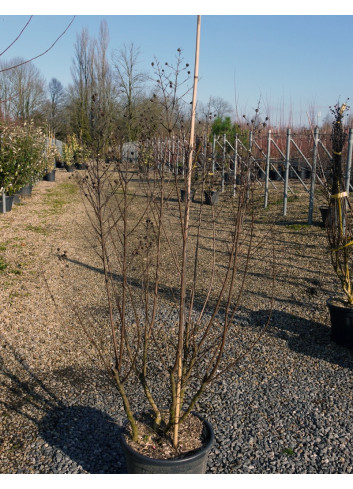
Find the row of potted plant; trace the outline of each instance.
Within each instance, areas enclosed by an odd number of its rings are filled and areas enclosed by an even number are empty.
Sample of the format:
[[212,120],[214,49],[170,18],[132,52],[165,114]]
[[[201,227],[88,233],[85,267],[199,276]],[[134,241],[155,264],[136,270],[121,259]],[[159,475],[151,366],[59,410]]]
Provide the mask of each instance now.
[[67,143],[63,147],[63,158],[64,162],[63,166],[65,167],[67,171],[71,172],[75,169],[86,169],[86,162],[89,156],[88,151],[85,146],[79,143],[77,136],[74,134],[67,136]]
[[[55,169],[55,158],[57,154],[56,147],[50,143],[42,128],[36,127],[33,122],[26,122],[22,124],[0,123],[0,191],[8,201],[5,207],[11,207],[13,198],[18,193],[27,186],[31,186],[37,181],[49,174]],[[4,204],[1,200],[1,206]]]

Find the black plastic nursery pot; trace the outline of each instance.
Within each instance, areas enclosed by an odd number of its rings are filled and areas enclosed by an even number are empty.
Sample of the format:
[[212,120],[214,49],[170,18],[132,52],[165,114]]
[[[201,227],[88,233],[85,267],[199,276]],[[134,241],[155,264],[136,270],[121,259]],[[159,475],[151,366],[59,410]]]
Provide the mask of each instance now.
[[204,191],[205,200],[205,204],[210,205],[214,205],[218,202],[219,198],[219,192],[217,191]]
[[327,305],[329,309],[331,322],[331,337],[334,342],[342,346],[349,348],[353,348],[353,306],[345,306],[345,303],[334,298],[327,299]]
[[258,180],[263,181],[264,181],[266,177],[266,173],[262,170],[258,169],[257,176]]
[[[180,189],[180,196],[182,201],[185,202],[186,200],[186,193],[185,189]],[[190,194],[190,195],[192,202],[194,202],[195,192],[195,190],[191,189]]]
[[68,173],[69,172],[74,172],[76,168],[74,164],[72,165],[66,165],[65,167]]
[[292,179],[297,179],[298,169],[298,167],[292,165],[289,169],[289,178]]
[[43,179],[46,181],[51,182],[55,182],[55,169],[45,175]]
[[226,184],[230,183],[231,179],[230,173],[229,172],[225,172],[224,175],[224,181]]
[[303,169],[299,169],[297,173],[301,180],[306,180],[304,179],[308,178],[308,173],[306,169],[302,168]]
[[88,165],[84,163],[75,163],[75,168],[78,170],[86,170],[88,167]]
[[[6,212],[10,212],[12,209],[13,202],[14,198],[13,194],[12,196],[5,196],[5,208]],[[4,208],[3,204],[3,200],[1,198],[0,203],[0,213],[3,213]]]
[[20,197],[17,193],[13,195],[13,205],[18,204],[22,203],[21,202]]
[[199,417],[203,422],[208,434],[208,440],[200,449],[182,458],[168,459],[158,459],[150,458],[137,452],[126,442],[124,434],[121,434],[121,441],[126,460],[127,468],[129,474],[205,474],[207,466],[208,453],[211,449],[214,442],[214,432],[211,424],[195,412],[194,415]]
[[269,176],[270,180],[279,181],[281,180],[281,176],[280,172],[276,172],[275,170],[270,170],[269,172]]
[[329,212],[329,207],[327,206],[320,206],[319,208],[321,215],[323,227],[325,227]]
[[26,184],[20,191],[19,189],[18,195],[20,195],[22,197],[28,197],[32,195],[32,192],[33,186],[29,184]]

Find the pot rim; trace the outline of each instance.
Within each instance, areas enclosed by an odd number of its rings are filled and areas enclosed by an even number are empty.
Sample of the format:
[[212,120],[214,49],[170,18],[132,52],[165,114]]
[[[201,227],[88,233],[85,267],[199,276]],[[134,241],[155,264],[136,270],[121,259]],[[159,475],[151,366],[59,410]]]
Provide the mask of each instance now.
[[[151,465],[158,465],[171,466],[182,465],[188,462],[197,460],[197,459],[201,458],[210,451],[214,442],[214,432],[211,423],[196,412],[191,412],[191,414],[198,417],[204,423],[208,430],[209,434],[209,439],[205,445],[194,451],[191,455],[180,458],[166,459],[158,459],[149,457],[140,453],[133,448],[126,442],[123,431],[124,431],[124,428],[121,429],[121,442],[124,447],[127,451],[131,453],[141,462],[148,463]],[[127,419],[124,424],[127,424]]]
[[[347,306],[346,307],[345,302],[348,304],[348,302],[347,301],[342,301],[344,300],[337,296],[331,296],[333,297],[329,297],[326,302],[327,306],[330,307],[345,310],[352,310],[353,312],[353,305],[351,306]],[[343,305],[337,304],[332,304],[332,300],[333,301],[336,300],[343,303],[341,304]]]

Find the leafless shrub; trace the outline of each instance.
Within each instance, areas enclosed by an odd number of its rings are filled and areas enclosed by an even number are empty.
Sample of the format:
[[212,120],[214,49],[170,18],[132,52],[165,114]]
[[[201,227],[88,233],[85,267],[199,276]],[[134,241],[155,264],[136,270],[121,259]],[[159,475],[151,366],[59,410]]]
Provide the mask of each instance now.
[[342,163],[342,153],[346,139],[346,134],[343,127],[343,120],[345,112],[349,107],[345,104],[337,104],[330,110],[334,116],[332,135],[332,166],[331,170],[332,174],[332,187],[330,195],[330,200],[328,217],[326,223],[326,227],[331,259],[334,270],[340,280],[343,292],[349,304],[353,305],[352,275],[352,249],[353,241],[352,218],[352,210],[345,187],[343,176]]
[[[140,161],[135,164],[121,161],[113,164],[103,163],[98,155],[79,182],[86,201],[88,214],[98,242],[96,249],[103,266],[112,346],[114,361],[113,365],[96,340],[97,330],[87,332],[98,351],[107,368],[111,370],[122,398],[135,442],[139,436],[133,408],[135,387],[131,389],[131,378],[138,379],[147,403],[154,413],[154,427],[157,432],[171,438],[176,449],[178,442],[178,427],[187,417],[210,384],[236,365],[244,352],[236,350],[233,344],[236,326],[235,315],[241,299],[254,245],[254,185],[250,176],[252,165],[250,157],[243,168],[244,178],[235,198],[228,194],[219,207],[205,206],[202,200],[195,204],[188,198],[182,203],[179,192],[189,178],[169,171],[164,159],[159,160],[156,148],[152,145],[139,155],[145,159],[148,150],[148,169],[144,168]],[[200,175],[201,185],[205,184],[208,170],[205,162]],[[162,407],[167,407],[168,417],[164,418]],[[184,152],[188,154],[189,148],[185,142]],[[180,417],[176,414],[180,405]]]

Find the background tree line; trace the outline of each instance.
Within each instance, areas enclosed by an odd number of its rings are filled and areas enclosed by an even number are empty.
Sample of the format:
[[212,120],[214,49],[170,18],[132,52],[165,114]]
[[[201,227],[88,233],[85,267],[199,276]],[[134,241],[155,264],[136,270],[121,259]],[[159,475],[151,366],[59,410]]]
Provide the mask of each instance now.
[[[66,141],[68,136],[75,135],[82,145],[90,145],[97,137],[97,130],[103,132],[107,145],[149,138],[159,135],[174,135],[185,136],[189,128],[192,77],[190,65],[183,57],[182,51],[178,47],[173,61],[160,61],[155,58],[151,63],[150,74],[140,70],[140,50],[132,43],[109,51],[109,34],[107,25],[104,20],[100,26],[98,39],[93,38],[86,28],[77,36],[74,48],[74,56],[71,67],[72,81],[67,87],[63,86],[59,79],[53,77],[48,84],[40,72],[32,62],[20,65],[23,60],[19,58],[0,63],[0,119],[6,122],[25,122],[31,120],[50,131],[58,140]],[[229,117],[233,108],[220,97],[211,97],[207,104],[199,104],[197,114],[198,125],[197,130],[198,135],[210,135],[213,124],[218,133],[223,124],[228,130],[235,131]]]

